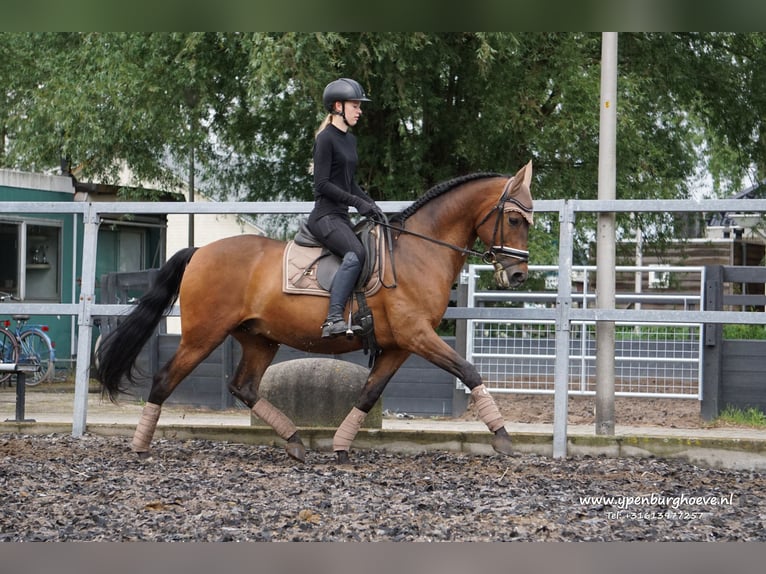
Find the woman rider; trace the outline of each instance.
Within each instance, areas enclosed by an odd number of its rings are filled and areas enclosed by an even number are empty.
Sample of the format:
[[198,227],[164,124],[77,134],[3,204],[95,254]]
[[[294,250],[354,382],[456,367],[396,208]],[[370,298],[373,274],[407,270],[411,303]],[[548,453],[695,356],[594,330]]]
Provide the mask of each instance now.
[[317,131],[313,152],[313,172],[315,205],[308,219],[309,230],[323,245],[342,260],[331,286],[328,316],[321,327],[323,339],[346,333],[347,324],[343,317],[345,306],[351,295],[365,261],[365,254],[362,244],[356,236],[349,215],[349,205],[354,207],[364,217],[383,218],[382,212],[375,202],[356,183],[355,174],[358,157],[355,136],[348,130],[358,122],[362,112],[361,104],[370,100],[359,83],[349,78],[342,78],[329,83],[324,89],[323,104],[328,114]]

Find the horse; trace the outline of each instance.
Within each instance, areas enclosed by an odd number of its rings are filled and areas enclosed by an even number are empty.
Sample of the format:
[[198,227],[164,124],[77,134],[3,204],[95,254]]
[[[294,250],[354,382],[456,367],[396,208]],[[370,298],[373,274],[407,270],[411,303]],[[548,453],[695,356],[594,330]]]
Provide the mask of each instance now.
[[[131,449],[140,456],[148,456],[163,402],[193,369],[230,335],[242,346],[242,357],[227,389],[279,435],[289,456],[304,463],[306,451],[297,427],[290,418],[259,394],[259,383],[281,344],[313,353],[342,354],[362,348],[360,337],[321,338],[321,324],[327,311],[326,297],[283,293],[281,265],[287,242],[257,235],[242,235],[221,239],[205,246],[181,249],[158,270],[153,285],[98,347],[94,369],[103,394],[115,403],[120,393],[136,382],[135,360],[163,316],[179,301],[182,328],[179,346],[172,358],[153,375],[151,388],[132,439]],[[469,390],[479,417],[493,434],[491,447],[500,454],[513,455],[513,446],[502,415],[475,367],[456,352],[434,332],[449,304],[450,290],[469,255],[479,255],[494,266],[497,285],[503,290],[518,286],[527,279],[529,255],[527,245],[533,210],[530,188],[532,165],[530,161],[511,177],[494,173],[474,173],[437,184],[404,210],[384,220],[390,234],[389,256],[380,272],[384,287],[366,299],[374,320],[374,336],[379,352],[356,402],[333,436],[333,449],[338,463],[348,463],[350,447],[365,417],[380,398],[390,378],[413,352],[458,378]],[[483,252],[472,249],[479,238],[488,249]]]

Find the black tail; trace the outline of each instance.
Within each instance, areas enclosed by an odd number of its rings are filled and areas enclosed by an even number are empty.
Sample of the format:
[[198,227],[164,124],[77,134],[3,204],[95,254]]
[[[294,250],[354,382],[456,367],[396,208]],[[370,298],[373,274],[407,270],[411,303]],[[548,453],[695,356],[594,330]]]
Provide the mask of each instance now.
[[124,389],[124,380],[134,383],[134,364],[139,354],[155,329],[163,315],[173,306],[178,297],[182,279],[186,266],[198,248],[190,247],[177,252],[161,267],[156,275],[151,289],[141,297],[136,308],[119,322],[118,326],[103,339],[98,347],[95,365],[95,378],[102,384],[102,394],[114,402]]

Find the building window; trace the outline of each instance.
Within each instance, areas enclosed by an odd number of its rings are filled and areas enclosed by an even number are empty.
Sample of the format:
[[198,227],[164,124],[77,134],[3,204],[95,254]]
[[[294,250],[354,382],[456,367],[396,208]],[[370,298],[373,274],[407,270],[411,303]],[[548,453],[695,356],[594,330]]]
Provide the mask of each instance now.
[[648,274],[648,285],[650,289],[666,289],[670,287],[670,273],[667,271],[657,271],[651,270]]
[[19,297],[19,284],[20,280],[19,271],[19,246],[21,242],[20,231],[21,227],[19,223],[13,223],[0,221],[0,291]]
[[61,226],[51,223],[34,221],[0,222],[0,289],[24,300],[60,302],[60,266]]
[[25,290],[25,299],[30,300],[60,301],[60,227],[51,225],[33,224],[27,224],[26,259],[24,268],[26,273]]

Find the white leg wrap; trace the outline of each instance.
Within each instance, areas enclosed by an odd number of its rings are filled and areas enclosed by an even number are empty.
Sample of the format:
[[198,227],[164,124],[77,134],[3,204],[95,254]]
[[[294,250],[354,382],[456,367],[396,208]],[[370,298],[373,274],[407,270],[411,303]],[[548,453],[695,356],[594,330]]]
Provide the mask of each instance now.
[[133,451],[137,453],[148,452],[150,448],[149,446],[157,425],[161,410],[161,406],[156,404],[147,402],[143,409],[142,414],[133,436],[131,447]]
[[340,425],[335,434],[333,440],[333,451],[348,451],[367,414],[355,407],[354,407]]
[[493,398],[483,383],[473,389],[471,393],[478,412],[480,420],[486,424],[489,429],[493,433],[504,426],[504,420]]
[[286,440],[297,432],[297,428],[293,422],[283,413],[264,398],[260,398],[254,405],[250,411],[274,429],[278,436]]

